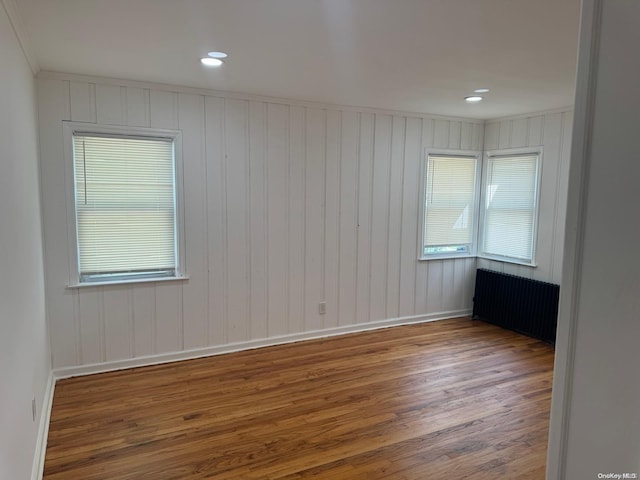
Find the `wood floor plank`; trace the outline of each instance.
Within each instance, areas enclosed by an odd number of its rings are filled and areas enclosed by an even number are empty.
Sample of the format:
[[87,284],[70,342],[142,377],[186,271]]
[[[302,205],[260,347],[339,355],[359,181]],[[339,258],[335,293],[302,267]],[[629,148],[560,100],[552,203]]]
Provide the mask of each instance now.
[[414,325],[409,325],[192,360],[69,379],[58,382],[54,397],[45,465],[44,480],[181,479],[382,479],[497,478],[544,479],[554,351],[550,345],[496,327],[464,318]]

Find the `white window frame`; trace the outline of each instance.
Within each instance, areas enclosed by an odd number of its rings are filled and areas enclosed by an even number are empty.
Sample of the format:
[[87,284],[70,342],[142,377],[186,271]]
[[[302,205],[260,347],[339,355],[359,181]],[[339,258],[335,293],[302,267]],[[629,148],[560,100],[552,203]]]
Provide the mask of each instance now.
[[[482,152],[475,150],[466,150],[438,149],[428,148],[423,151],[423,156],[421,160],[420,177],[420,197],[418,235],[418,260],[423,261],[436,260],[454,258],[468,258],[477,256],[477,240],[479,224],[478,210],[479,210],[482,165]],[[425,216],[426,200],[426,176],[429,156],[460,157],[472,157],[476,159],[476,166],[474,200],[472,219],[473,223],[471,241],[468,252],[457,252],[425,254],[424,249]]]
[[[135,127],[119,126],[63,121],[63,138],[65,162],[65,184],[68,239],[69,276],[68,287],[72,288],[137,283],[184,280],[188,279],[184,261],[186,257],[185,244],[183,180],[182,141],[181,131],[175,130]],[[144,276],[137,278],[124,275],[115,277],[111,280],[97,281],[83,281],[80,276],[79,267],[79,254],[77,233],[76,216],[73,141],[74,133],[96,134],[110,136],[127,136],[134,137],[171,139],[174,147],[175,191],[175,225],[176,259],[175,272],[173,276]]]
[[[481,191],[481,196],[479,206],[480,226],[478,234],[478,258],[481,258],[520,265],[534,268],[537,267],[536,259],[537,247],[537,241],[539,221],[539,213],[540,193],[543,164],[543,147],[503,149],[488,151],[484,152],[483,159]],[[489,254],[484,251],[485,234],[486,198],[486,185],[488,164],[491,157],[517,156],[525,156],[527,155],[536,155],[538,158],[537,163],[535,185],[532,242],[532,257],[530,262],[519,258]]]

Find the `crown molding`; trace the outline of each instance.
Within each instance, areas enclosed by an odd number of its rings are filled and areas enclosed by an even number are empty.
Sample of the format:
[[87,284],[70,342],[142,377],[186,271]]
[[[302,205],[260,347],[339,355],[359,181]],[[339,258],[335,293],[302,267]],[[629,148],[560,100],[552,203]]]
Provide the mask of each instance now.
[[16,0],[0,0],[0,2],[4,8],[9,19],[24,55],[34,75],[37,75],[40,69],[37,58],[29,40],[25,26],[19,9]]
[[572,104],[571,106],[568,106],[550,109],[531,112],[526,113],[488,119],[485,121],[487,125],[504,121],[514,120],[533,117],[538,116],[573,112],[575,108]]
[[43,70],[36,75],[40,79],[83,82],[96,84],[159,90],[163,91],[252,101],[257,101],[312,108],[329,109],[362,113],[382,114],[435,120],[456,121],[484,125],[485,119],[470,118],[397,110],[384,109],[372,107],[336,104],[325,102],[309,101],[300,99],[268,96],[264,95],[208,89],[209,88],[183,86],[140,80],[130,80],[117,78]]

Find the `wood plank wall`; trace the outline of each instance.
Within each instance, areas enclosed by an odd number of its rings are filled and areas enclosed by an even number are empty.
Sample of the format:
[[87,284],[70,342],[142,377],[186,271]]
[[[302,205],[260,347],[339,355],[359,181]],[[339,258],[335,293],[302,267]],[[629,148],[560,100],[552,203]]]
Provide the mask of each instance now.
[[485,130],[484,149],[488,151],[512,148],[539,147],[543,148],[542,171],[539,200],[539,213],[536,246],[536,268],[478,258],[478,267],[548,282],[560,284],[562,273],[569,167],[573,114],[572,110],[568,110],[486,122]]
[[[47,307],[54,368],[95,364],[208,347],[236,344],[319,330],[330,331],[342,327],[404,317],[453,316],[470,311],[476,258],[418,262],[418,225],[420,166],[425,147],[482,151],[483,122],[333,107],[316,107],[301,103],[192,92],[136,83],[58,75],[41,75],[38,82]],[[69,245],[65,196],[66,174],[61,123],[66,120],[104,124],[182,129],[183,141],[187,281],[69,289]],[[326,300],[326,315],[318,315],[318,303]]]

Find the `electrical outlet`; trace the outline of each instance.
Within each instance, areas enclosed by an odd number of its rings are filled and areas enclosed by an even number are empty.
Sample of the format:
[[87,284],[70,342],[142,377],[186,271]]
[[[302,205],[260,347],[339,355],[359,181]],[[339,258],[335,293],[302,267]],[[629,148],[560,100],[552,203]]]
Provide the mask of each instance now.
[[326,314],[326,301],[324,301],[319,303],[319,314],[322,315]]
[[35,423],[36,417],[36,401],[35,396],[32,400],[32,419]]

